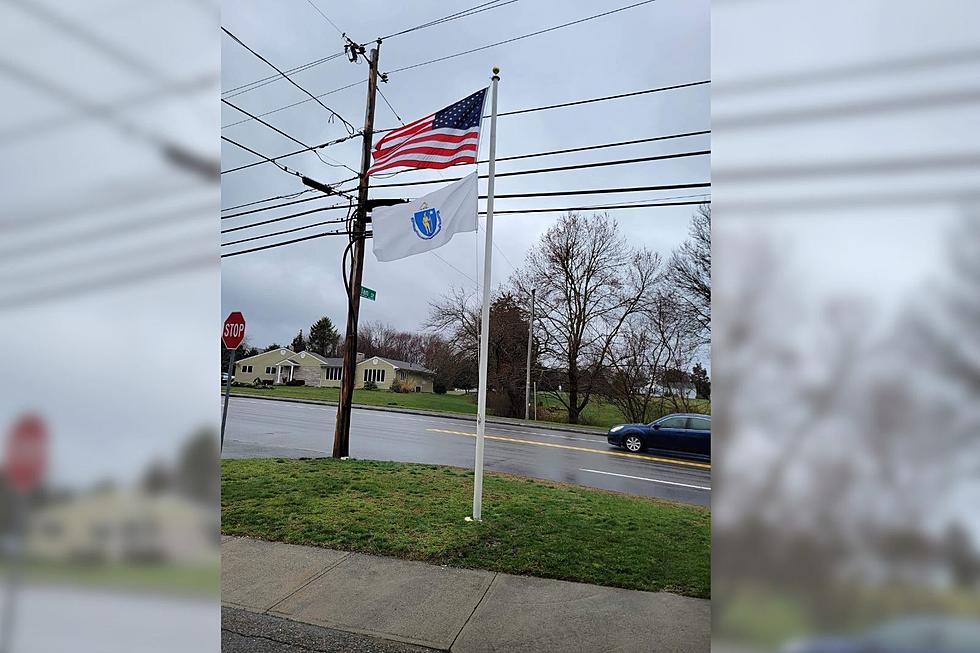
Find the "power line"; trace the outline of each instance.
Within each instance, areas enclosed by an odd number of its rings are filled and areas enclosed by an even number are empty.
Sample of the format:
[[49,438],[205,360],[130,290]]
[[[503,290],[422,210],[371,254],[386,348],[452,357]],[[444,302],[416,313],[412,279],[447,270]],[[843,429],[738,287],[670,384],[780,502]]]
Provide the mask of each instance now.
[[[251,91],[282,79],[281,75],[272,75],[267,77],[232,88],[222,92],[222,95],[228,97],[234,97]],[[285,70],[287,74],[291,75],[343,56],[345,53],[341,51],[326,57],[292,68]]]
[[[504,214],[513,214],[536,213],[577,211],[600,210],[609,210],[643,208],[666,207],[692,205],[697,205],[710,203],[710,200],[698,200],[694,201],[668,202],[655,202],[639,204],[632,204],[628,205],[618,204],[598,205],[574,207],[550,208],[542,208],[515,210],[495,210],[493,215]],[[480,212],[480,215],[485,215],[485,212]]]
[[323,11],[311,0],[307,0],[307,1],[315,11],[321,15],[342,37],[344,37],[344,33]]
[[[393,74],[484,50],[564,28],[654,2],[656,0],[645,0],[637,3],[555,26],[468,50],[388,71],[386,74]],[[367,80],[350,84],[316,96],[321,97],[359,85]],[[258,115],[264,116],[272,112],[284,110],[310,101],[306,99]],[[237,122],[222,126],[222,129],[247,122],[247,120]]]
[[[244,211],[237,213],[221,216],[221,220],[235,218],[260,212],[311,201],[326,199],[326,196],[318,195],[320,196],[311,197],[300,200],[286,202],[266,207]],[[339,184],[345,182],[337,182]]]
[[[315,96],[315,98],[321,98],[331,94],[357,86],[365,83],[368,79],[364,79],[357,82],[351,83],[320,94]],[[260,116],[266,116],[280,111],[307,103],[311,99],[305,99],[258,114]],[[224,129],[248,122],[252,119],[245,119],[225,125],[221,125],[221,129]]]
[[[229,253],[221,254],[220,258],[225,258],[274,248],[305,241],[329,236],[342,235],[350,235],[351,232],[345,231],[335,231],[316,234],[268,245],[261,246]],[[365,237],[370,237],[370,234],[366,234]]]
[[[498,0],[493,0],[450,15],[421,24],[380,38],[385,40],[453,20],[466,17],[513,3],[518,0],[508,0],[502,3]],[[223,91],[222,95],[229,97],[246,93],[282,79],[279,75],[272,75]],[[345,52],[341,51],[328,56],[317,59],[286,70],[285,72],[290,75],[301,72],[343,56]]]
[[383,100],[399,122],[404,126],[404,122],[387,98],[381,90],[380,88],[377,88],[378,93],[380,94]]
[[[510,214],[533,213],[598,210],[615,210],[641,208],[669,207],[710,203],[710,200],[701,200],[697,201],[677,202],[655,202],[643,204],[621,205],[607,205],[576,207],[495,211],[495,215],[500,214]],[[318,238],[336,235],[351,235],[346,231],[334,231],[316,234],[304,237],[221,255],[222,258],[275,248]],[[369,238],[373,236],[373,232],[366,232],[365,237]],[[482,216],[486,212],[480,212]]]
[[393,74],[458,57],[521,40],[603,17],[654,2],[656,0],[644,0],[636,3],[598,14],[593,15],[519,36],[449,55],[425,61],[389,71],[388,74]]
[[[602,162],[597,162],[528,170],[496,173],[496,178],[532,174],[548,173],[552,172],[630,164],[644,162],[708,155],[710,150],[694,151],[617,160]],[[463,177],[458,178],[430,180],[376,185],[372,188],[389,188],[433,184],[458,181]],[[480,175],[479,179],[486,179],[489,175]]]
[[276,156],[269,159],[242,165],[226,170],[220,171],[220,174],[227,174],[270,162],[274,163],[280,159],[286,158],[310,151],[312,151],[335,145],[360,136],[360,132],[354,134],[310,147]]
[[333,116],[339,119],[347,126],[349,134],[353,134],[356,131],[352,124],[350,123],[339,114],[327,106],[316,96],[290,78],[286,73],[281,70],[264,57],[243,42],[226,28],[222,26],[222,31],[244,48],[278,72],[284,78],[315,101]]
[[221,139],[246,151],[262,158],[266,162],[272,163],[285,172],[300,177],[304,176],[297,171],[289,169],[289,168],[275,160],[227,137],[222,134]]
[[342,223],[346,222],[346,217],[341,219],[329,220],[275,232],[228,242],[220,245],[222,247],[234,245],[261,239],[273,237],[311,228],[334,224]]
[[291,199],[307,193],[313,192],[314,189],[308,189],[289,194],[276,196],[274,197],[245,203],[221,209],[221,212],[242,208],[270,201],[281,199]]
[[[700,183],[676,184],[635,187],[621,187],[594,189],[585,189],[565,191],[554,191],[523,193],[505,194],[494,195],[498,199],[528,198],[605,194],[631,193],[636,192],[648,192],[668,190],[676,190],[711,187],[710,181]],[[341,204],[279,217],[274,219],[252,223],[221,231],[221,233],[226,233],[263,225],[328,209],[340,208]],[[222,219],[236,217],[235,215],[221,217]],[[486,195],[480,195],[478,199],[486,199]],[[312,199],[324,199],[322,196]],[[396,199],[394,198],[375,198],[379,199]],[[247,214],[247,211],[236,215]]]
[[319,208],[278,217],[254,223],[221,230],[221,234],[229,233],[264,225],[278,222],[297,217],[330,210],[334,210],[342,208],[348,208],[348,205],[338,204]]
[[[711,134],[710,130],[689,132],[639,139],[556,150],[555,150],[496,158],[497,162],[564,154],[653,142],[681,138]],[[256,212],[314,200],[319,198],[308,198],[292,202],[287,202],[275,206],[258,209],[251,212]],[[254,204],[280,199],[289,199],[283,196],[277,196],[222,210],[231,210]],[[339,185],[354,180],[349,179],[335,183]],[[393,176],[405,172],[411,172],[412,170],[397,171]],[[477,161],[477,163],[487,163],[486,159]]]
[[501,3],[500,0],[492,0],[467,9],[409,28],[379,38],[385,40],[430,27],[448,22],[461,18],[467,17],[490,10],[502,7],[511,4],[518,0],[511,0]]

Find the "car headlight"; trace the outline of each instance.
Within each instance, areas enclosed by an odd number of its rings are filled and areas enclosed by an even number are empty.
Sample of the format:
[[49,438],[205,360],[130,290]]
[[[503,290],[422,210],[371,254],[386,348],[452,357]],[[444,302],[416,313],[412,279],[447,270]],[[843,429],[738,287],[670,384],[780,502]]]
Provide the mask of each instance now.
[[624,426],[622,425],[618,425],[613,427],[609,430],[610,433],[614,433],[624,428]]

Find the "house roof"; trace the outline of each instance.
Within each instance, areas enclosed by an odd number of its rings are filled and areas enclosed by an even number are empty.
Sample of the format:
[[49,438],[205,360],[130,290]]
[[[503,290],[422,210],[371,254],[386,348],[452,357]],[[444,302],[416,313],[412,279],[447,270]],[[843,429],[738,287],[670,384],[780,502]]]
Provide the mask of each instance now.
[[286,359],[296,354],[294,351],[284,347],[280,347],[282,348],[275,349],[265,352],[261,352],[252,356],[236,360],[236,364],[254,359],[263,356],[267,355],[271,353],[277,353],[281,351],[287,352]]
[[307,350],[306,353],[311,356],[317,359],[323,365],[334,367],[338,367],[342,366],[343,362],[343,358],[330,358],[322,356],[314,352]]
[[409,371],[417,372],[425,374],[435,374],[435,372],[417,364],[388,358],[386,357],[376,356],[371,358],[377,358],[390,364],[397,369],[403,369]]

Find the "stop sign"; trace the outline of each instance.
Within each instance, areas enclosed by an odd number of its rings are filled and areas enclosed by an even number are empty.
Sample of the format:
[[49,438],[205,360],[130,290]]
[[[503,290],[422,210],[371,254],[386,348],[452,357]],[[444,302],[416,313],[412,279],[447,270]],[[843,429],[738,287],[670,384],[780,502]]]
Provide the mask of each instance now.
[[45,470],[47,455],[47,430],[43,421],[37,415],[25,415],[15,423],[8,436],[5,463],[7,480],[15,488],[22,491],[29,490],[37,484]]
[[224,322],[222,334],[222,342],[227,349],[235,349],[243,342],[245,335],[245,320],[241,312],[235,311],[228,316]]

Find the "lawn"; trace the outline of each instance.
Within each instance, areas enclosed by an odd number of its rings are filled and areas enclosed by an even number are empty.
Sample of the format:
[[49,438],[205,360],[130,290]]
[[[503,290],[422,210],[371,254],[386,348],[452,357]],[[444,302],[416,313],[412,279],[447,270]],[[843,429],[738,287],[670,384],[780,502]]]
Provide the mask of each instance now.
[[[476,415],[476,392],[467,394],[399,393],[382,390],[354,390],[354,404],[381,406],[391,406]],[[310,386],[268,386],[260,388],[252,386],[234,386],[232,394],[242,394],[337,401],[339,393],[338,388],[321,388]],[[580,424],[606,428],[626,421],[615,406],[592,398],[581,416]],[[538,392],[538,420],[562,423],[567,422],[567,413],[557,398],[553,394]],[[660,400],[650,420],[675,411],[669,400]],[[692,401],[691,412],[711,414],[710,401],[698,399]]]
[[[216,595],[220,590],[220,574],[216,555],[214,565],[203,565],[193,566],[159,563],[135,564],[131,563],[81,564],[45,562],[35,562],[26,566],[25,575],[29,580],[41,582],[52,582],[77,586],[85,586],[171,593],[183,595]],[[7,573],[6,567],[0,565],[0,571]]]
[[[354,393],[353,403],[376,406],[391,406],[471,414],[476,414],[476,395],[459,395],[427,393],[397,393],[385,390],[370,390],[356,389]],[[245,394],[280,397],[337,401],[340,389],[308,386],[269,386],[258,388],[251,386],[236,386],[232,388],[233,394]]]
[[309,459],[222,460],[222,533],[426,561],[433,563],[651,591],[668,591],[695,597],[710,598],[710,513],[706,508],[500,474],[485,475],[482,523],[464,522],[472,509],[472,471],[451,467],[357,460]]

